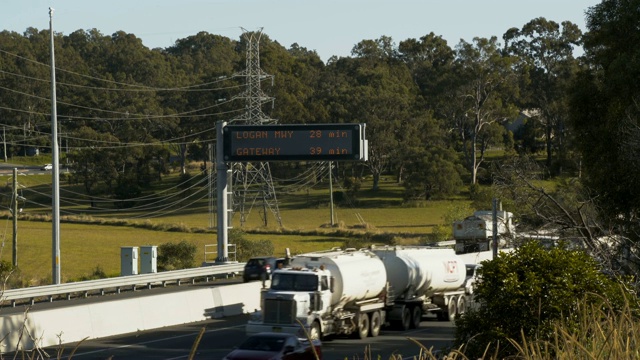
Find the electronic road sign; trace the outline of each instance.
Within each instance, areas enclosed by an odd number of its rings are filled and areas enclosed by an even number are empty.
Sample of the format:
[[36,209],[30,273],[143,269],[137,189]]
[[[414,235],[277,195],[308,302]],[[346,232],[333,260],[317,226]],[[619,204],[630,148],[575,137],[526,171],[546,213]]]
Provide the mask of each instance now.
[[298,160],[315,161],[366,161],[368,154],[368,144],[365,138],[365,124],[316,124],[302,125],[228,125],[223,127],[224,160],[235,162],[268,161],[294,161]]

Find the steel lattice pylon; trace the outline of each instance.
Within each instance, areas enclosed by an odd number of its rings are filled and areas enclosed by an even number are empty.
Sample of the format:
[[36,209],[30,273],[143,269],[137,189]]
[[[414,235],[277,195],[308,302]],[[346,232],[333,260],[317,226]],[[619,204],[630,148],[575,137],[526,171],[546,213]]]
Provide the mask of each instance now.
[[[261,204],[260,214],[265,226],[267,225],[268,212],[272,212],[280,227],[282,224],[277,199],[273,184],[269,163],[265,162],[258,163],[232,163],[232,188],[233,198],[232,203],[233,213],[239,213],[241,226],[244,224],[254,205]],[[238,124],[259,125],[272,124],[278,122],[263,114],[262,105],[266,102],[275,100],[267,96],[261,89],[261,82],[270,77],[273,81],[273,76],[264,73],[260,67],[259,44],[263,29],[257,32],[249,32],[243,29],[245,38],[247,41],[246,70],[234,76],[243,76],[246,80],[246,90],[235,98],[245,98],[245,113],[230,122]]]

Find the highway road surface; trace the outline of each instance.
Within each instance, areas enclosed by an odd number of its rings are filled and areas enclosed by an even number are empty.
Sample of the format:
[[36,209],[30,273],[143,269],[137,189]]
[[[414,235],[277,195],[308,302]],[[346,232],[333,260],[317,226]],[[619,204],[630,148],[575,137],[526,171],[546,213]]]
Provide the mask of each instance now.
[[[93,340],[88,340],[78,344],[66,344],[62,347],[42,349],[52,358],[71,360],[90,360],[105,359],[122,360],[145,359],[170,360],[187,359],[201,329],[206,329],[197,349],[194,359],[221,359],[246,338],[244,327],[248,319],[248,314],[221,319],[214,319],[201,322]],[[364,358],[386,360],[399,354],[405,359],[412,359],[420,353],[421,348],[409,339],[414,339],[427,348],[431,348],[435,351],[451,346],[454,336],[454,323],[437,321],[434,317],[425,318],[420,328],[407,331],[382,330],[380,336],[363,340],[337,337],[323,341],[323,358],[327,360],[364,359]],[[13,354],[4,354],[5,358],[13,358]]]

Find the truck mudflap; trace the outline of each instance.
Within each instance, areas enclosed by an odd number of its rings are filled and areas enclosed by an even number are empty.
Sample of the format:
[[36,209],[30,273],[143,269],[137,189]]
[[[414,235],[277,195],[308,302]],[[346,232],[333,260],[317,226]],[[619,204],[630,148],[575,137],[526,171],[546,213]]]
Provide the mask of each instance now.
[[247,335],[255,334],[262,332],[277,332],[293,334],[297,335],[302,338],[306,338],[305,333],[305,329],[308,333],[310,327],[306,326],[305,327],[304,331],[299,325],[273,324],[267,324],[255,322],[248,322],[245,329]]

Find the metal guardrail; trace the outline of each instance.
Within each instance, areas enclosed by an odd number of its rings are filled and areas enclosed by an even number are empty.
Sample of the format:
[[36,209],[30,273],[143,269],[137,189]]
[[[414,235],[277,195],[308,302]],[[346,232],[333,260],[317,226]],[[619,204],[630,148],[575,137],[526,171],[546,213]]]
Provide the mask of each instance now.
[[47,299],[52,302],[55,296],[66,295],[67,299],[71,299],[71,294],[78,293],[84,293],[85,297],[91,291],[100,291],[103,296],[106,289],[115,289],[118,294],[122,288],[132,288],[134,291],[138,285],[143,285],[149,288],[154,284],[160,284],[164,287],[167,283],[175,282],[179,285],[181,281],[186,279],[207,278],[222,275],[236,274],[244,270],[244,263],[234,263],[199,267],[199,268],[169,271],[157,273],[132,275],[103,279],[69,283],[54,285],[49,285],[0,291],[0,303],[11,302],[13,307],[20,300],[28,300],[33,304],[36,299]]

